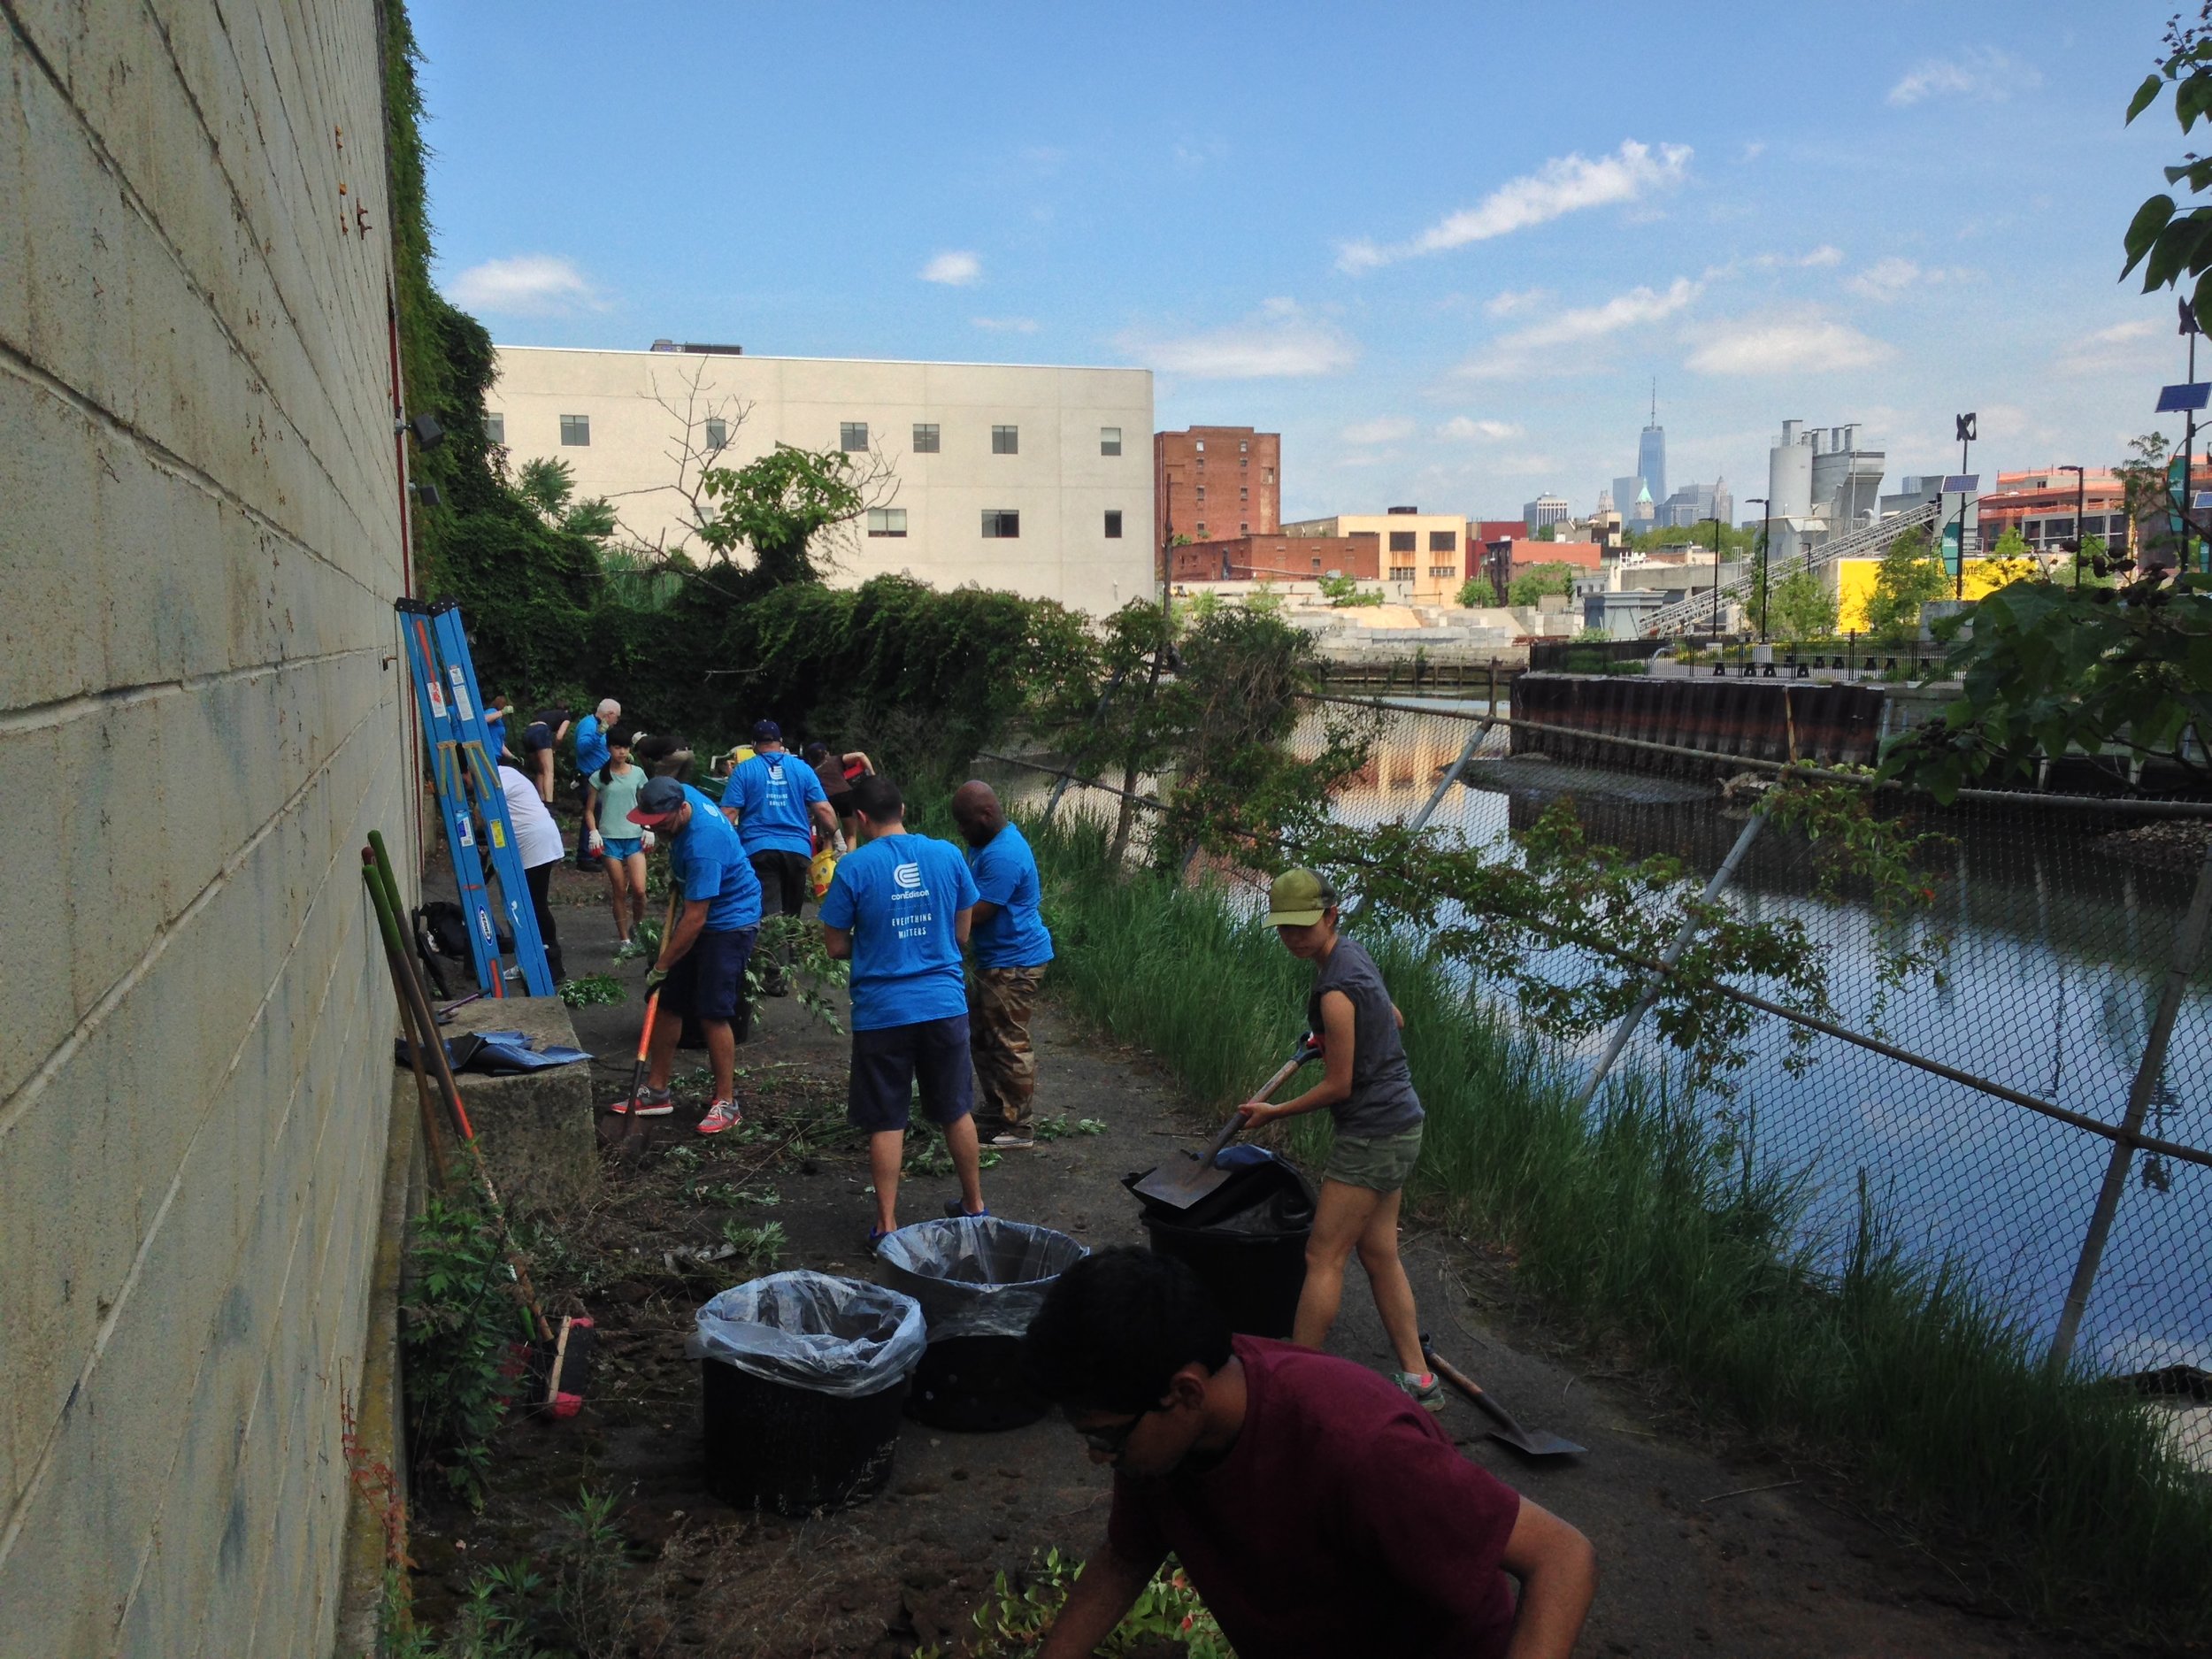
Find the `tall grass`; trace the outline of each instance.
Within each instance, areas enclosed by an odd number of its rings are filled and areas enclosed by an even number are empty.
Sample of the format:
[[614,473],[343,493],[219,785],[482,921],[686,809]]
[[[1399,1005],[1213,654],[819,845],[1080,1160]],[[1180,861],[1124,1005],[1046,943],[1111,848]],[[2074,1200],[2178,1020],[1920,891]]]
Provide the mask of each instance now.
[[[1864,1189],[1849,1237],[1812,1240],[1802,1226],[1810,1172],[1764,1169],[1719,1139],[1701,1115],[1632,1078],[1586,1118],[1557,1060],[1462,981],[1404,941],[1379,941],[1375,952],[1406,1019],[1406,1046],[1428,1123],[1409,1199],[1512,1253],[1517,1286],[1594,1340],[1625,1340],[1678,1383],[1689,1401],[1768,1440],[1852,1470],[1873,1500],[1970,1540],[2009,1601],[2048,1623],[2096,1621],[2148,1640],[2200,1640],[2212,1618],[2212,1488],[2172,1459],[2141,1408],[2109,1386],[2047,1373],[2028,1333],[1954,1269],[1908,1260]],[[1033,833],[1059,949],[1051,977],[1058,991],[1107,1030],[1142,1043],[1173,1066],[1199,1098],[1226,1109],[1278,1066],[1300,1031],[1311,972],[1215,889],[1187,890],[1153,872],[1109,873],[1102,835],[1079,824]],[[1293,1151],[1315,1159],[1327,1142],[1325,1118],[1299,1119]]]

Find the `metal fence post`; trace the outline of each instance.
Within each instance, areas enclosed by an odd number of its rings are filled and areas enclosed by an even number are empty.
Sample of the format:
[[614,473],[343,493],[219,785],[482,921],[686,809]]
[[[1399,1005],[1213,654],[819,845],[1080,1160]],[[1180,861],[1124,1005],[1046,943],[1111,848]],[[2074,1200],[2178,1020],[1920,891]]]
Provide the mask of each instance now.
[[[1495,715],[1479,723],[1467,740],[1458,756],[1440,779],[1427,800],[1405,826],[1410,832],[1420,832],[1445,796],[1458,780],[1463,770],[1472,758],[1486,733],[1497,722]],[[1354,903],[1347,919],[1356,920],[1365,911],[1367,902],[1363,894]]]
[[[1056,780],[1041,816],[1041,824],[1049,826],[1062,798],[1072,781],[1072,767],[1066,767]],[[1089,729],[1094,733],[1115,692],[1120,685],[1124,676],[1118,669],[1109,680],[1092,718]]]
[[[1655,974],[1643,995],[1618,1025],[1578,1098],[1577,1110],[1586,1109],[1620,1056],[1637,1025],[1659,999],[1664,986],[1664,976]],[[1704,887],[1702,900],[1709,903],[1726,888],[1759,833],[1764,820],[1763,812],[1755,810],[1723,862]],[[1694,914],[1686,919],[1659,960],[1665,968],[1673,968],[1698,931],[1698,918]]]
[[2047,1362],[2055,1371],[2069,1365],[2122,1192],[2136,1151],[2143,1121],[2163,1071],[2167,1049],[2181,1002],[2202,950],[2212,916],[2212,845],[2208,845],[2188,910],[2176,940],[2165,984],[2132,1086],[2051,1346]]

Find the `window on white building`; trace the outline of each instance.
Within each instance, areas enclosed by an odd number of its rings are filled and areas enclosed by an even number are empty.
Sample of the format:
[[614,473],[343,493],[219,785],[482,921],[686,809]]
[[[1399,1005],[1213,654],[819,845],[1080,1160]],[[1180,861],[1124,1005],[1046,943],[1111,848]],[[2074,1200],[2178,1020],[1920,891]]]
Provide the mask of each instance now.
[[1121,539],[1123,535],[1123,513],[1118,510],[1106,510],[1103,515],[1104,527],[1102,532],[1106,539]]
[[912,449],[915,454],[939,454],[941,448],[941,428],[938,423],[915,423],[912,429]]
[[560,441],[564,446],[588,447],[591,442],[589,417],[585,415],[564,415],[559,416]]
[[1394,566],[1389,569],[1389,579],[1393,580],[1410,581],[1415,580],[1417,574],[1416,566]]
[[1388,532],[1388,550],[1394,553],[1403,552],[1410,553],[1416,549],[1417,539],[1415,532]]
[[869,427],[866,422],[842,422],[840,430],[840,446],[841,450],[848,453],[864,453],[869,449]]
[[1102,456],[1118,457],[1122,454],[1122,429],[1117,426],[1100,428],[1100,452]]
[[503,413],[488,412],[484,418],[483,433],[487,444],[503,445],[505,442],[504,421]]
[[1457,533],[1447,530],[1429,532],[1428,548],[1431,552],[1456,552],[1458,543]]
[[1012,425],[994,425],[992,428],[992,453],[998,455],[1013,455],[1018,453],[1018,426]]
[[882,509],[870,509],[867,513],[866,534],[872,537],[905,537],[907,534],[907,510],[893,508]]
[[1019,539],[1019,512],[1012,510],[984,510],[981,515],[982,534],[985,539]]
[[705,445],[709,452],[718,452],[726,447],[728,442],[728,428],[726,421],[718,418],[707,418],[703,423]]

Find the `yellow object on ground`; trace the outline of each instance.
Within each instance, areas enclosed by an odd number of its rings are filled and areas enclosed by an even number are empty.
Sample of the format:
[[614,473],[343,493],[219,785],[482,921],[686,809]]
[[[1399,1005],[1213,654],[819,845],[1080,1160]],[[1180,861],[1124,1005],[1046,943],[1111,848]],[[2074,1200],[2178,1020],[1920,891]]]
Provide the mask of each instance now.
[[814,898],[818,901],[825,897],[832,883],[838,861],[836,851],[825,846],[814,855],[810,868],[810,888]]

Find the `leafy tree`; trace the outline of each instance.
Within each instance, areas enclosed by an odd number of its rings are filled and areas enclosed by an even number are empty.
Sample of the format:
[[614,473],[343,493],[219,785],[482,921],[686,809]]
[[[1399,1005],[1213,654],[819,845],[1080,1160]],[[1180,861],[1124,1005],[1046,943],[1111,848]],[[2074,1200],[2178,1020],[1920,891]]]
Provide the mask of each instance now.
[[1828,638],[1835,633],[1839,618],[1838,599],[1818,575],[1801,565],[1774,586],[1771,595],[1772,629],[1787,641],[1797,641]]
[[1379,590],[1361,590],[1356,579],[1348,574],[1323,575],[1318,584],[1323,596],[1335,608],[1371,606],[1383,603],[1383,596]]
[[[2124,234],[2124,277],[2142,266],[2144,293],[2189,283],[2191,304],[2203,316],[2212,316],[2212,206],[2198,205],[2182,212],[2172,196],[2161,193],[2142,203]],[[2178,14],[2169,23],[2161,65],[2139,85],[2125,116],[2130,124],[2147,111],[2170,85],[2174,88],[2173,111],[2184,135],[2190,134],[2198,119],[2212,113],[2212,4],[2206,4],[2193,23],[2185,24]],[[2184,184],[2199,196],[2212,189],[2212,158],[2189,151],[2164,171],[2169,185]]]
[[700,473],[700,491],[706,505],[697,530],[700,540],[721,559],[733,564],[741,550],[750,550],[755,587],[819,580],[822,573],[810,549],[815,536],[830,526],[851,521],[867,509],[868,500],[849,457],[840,451],[811,451],[780,443],[771,452],[737,468],[708,467]]
[[1498,603],[1494,585],[1486,576],[1469,577],[1462,585],[1456,595],[1456,604],[1463,609],[1481,609],[1494,606]]
[[572,469],[564,457],[541,457],[524,463],[514,483],[517,494],[537,511],[543,521],[569,534],[601,538],[612,535],[617,526],[615,510],[604,496],[579,502],[573,500],[574,482]]
[[[1635,550],[1648,552],[1663,549],[1701,553],[1709,558],[1713,549],[1714,526],[1708,522],[1694,526],[1655,527],[1627,533],[1625,543]],[[1719,530],[1724,557],[1740,557],[1755,549],[1759,530],[1722,524]]]
[[1993,588],[2001,588],[2018,581],[2042,579],[2043,568],[2018,526],[2008,526],[2001,534],[1987,557],[1988,565],[1994,567],[1986,571]]
[[1895,537],[1883,553],[1866,608],[1869,629],[1882,643],[1901,644],[1918,634],[1921,605],[1945,597],[1951,581],[1940,560],[1932,554],[1929,538],[1924,527],[1914,526]]
[[1517,606],[1534,606],[1544,595],[1555,595],[1571,597],[1578,577],[1584,573],[1578,566],[1562,562],[1547,562],[1526,566],[1515,572],[1509,584],[1508,603]]

